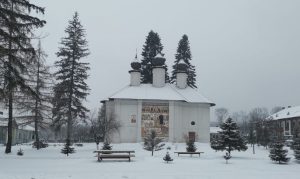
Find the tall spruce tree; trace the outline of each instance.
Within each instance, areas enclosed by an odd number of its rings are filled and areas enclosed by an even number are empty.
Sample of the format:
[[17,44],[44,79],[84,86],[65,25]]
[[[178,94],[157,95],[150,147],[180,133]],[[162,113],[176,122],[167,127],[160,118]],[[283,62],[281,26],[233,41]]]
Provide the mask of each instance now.
[[0,65],[1,77],[0,92],[8,107],[8,136],[5,153],[11,153],[12,139],[12,132],[14,93],[15,91],[29,95],[36,95],[34,90],[27,84],[23,74],[26,74],[28,69],[32,68],[35,61],[34,54],[35,56],[35,50],[32,45],[31,42],[33,36],[33,31],[37,28],[43,27],[46,21],[40,19],[31,15],[31,11],[44,14],[44,8],[35,5],[29,2],[29,0],[0,0],[0,57],[1,58]]
[[76,120],[86,118],[86,114],[89,110],[85,107],[84,108],[83,102],[86,98],[89,93],[89,88],[86,82],[88,75],[87,71],[90,69],[89,64],[85,62],[81,62],[83,58],[85,58],[89,55],[89,51],[87,45],[87,41],[85,38],[85,31],[79,20],[79,17],[76,11],[74,15],[70,22],[65,31],[67,36],[63,38],[60,43],[62,45],[57,53],[57,57],[61,58],[61,60],[55,62],[55,66],[59,69],[55,74],[57,83],[54,87],[53,109],[54,123],[63,124],[67,124],[67,132],[66,141],[72,142],[72,131],[73,125]]
[[224,151],[224,150],[228,152],[230,156],[232,150],[244,151],[247,150],[247,147],[245,142],[241,136],[239,132],[237,124],[230,118],[229,118],[219,127],[223,130],[218,132],[219,133],[219,137],[215,141],[211,143],[211,147],[215,150],[217,151],[219,150]]
[[173,70],[172,71],[172,75],[170,81],[171,83],[175,83],[176,81],[176,76],[177,66],[179,62],[179,61],[183,60],[183,61],[188,67],[188,75],[187,84],[192,88],[197,88],[196,82],[196,78],[195,65],[194,67],[191,63],[192,57],[190,49],[190,44],[188,38],[188,36],[184,34],[178,44],[177,52],[175,55],[175,59],[176,59],[173,66],[172,65]]
[[[162,51],[163,49],[163,45],[161,44],[161,40],[158,34],[158,33],[155,32],[151,30],[146,38],[146,41],[143,47],[142,55],[143,57],[141,61],[141,77],[142,83],[152,83],[152,60],[157,54],[161,54],[163,55]],[[165,76],[166,82],[169,82],[169,78],[167,69],[167,65],[165,65],[166,70],[166,74]]]

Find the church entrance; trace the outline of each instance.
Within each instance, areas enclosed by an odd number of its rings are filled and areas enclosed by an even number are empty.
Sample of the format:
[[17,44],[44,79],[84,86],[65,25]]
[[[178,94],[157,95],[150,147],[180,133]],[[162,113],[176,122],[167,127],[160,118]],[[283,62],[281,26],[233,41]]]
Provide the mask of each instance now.
[[190,132],[188,133],[189,141],[191,141],[195,142],[195,138],[196,138],[195,132]]

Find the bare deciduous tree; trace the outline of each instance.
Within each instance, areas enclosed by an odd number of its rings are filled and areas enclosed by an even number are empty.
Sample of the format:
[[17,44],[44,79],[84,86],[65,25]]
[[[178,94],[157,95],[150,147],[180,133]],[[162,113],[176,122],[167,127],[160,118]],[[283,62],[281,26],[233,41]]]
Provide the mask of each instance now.
[[270,139],[270,133],[268,127],[268,123],[266,120],[266,119],[269,115],[267,108],[258,108],[260,107],[252,109],[249,113],[249,116],[250,122],[254,125],[256,137],[256,142],[265,146],[266,146],[268,142]]
[[216,118],[219,123],[220,126],[228,117],[229,113],[227,108],[222,108],[224,107],[215,109],[215,112]]
[[272,108],[270,112],[270,115],[274,114],[278,112],[283,109],[283,107],[277,106],[276,106]]
[[231,117],[238,125],[240,129],[241,135],[244,136],[248,134],[249,130],[249,117],[247,113],[248,112],[243,111],[240,111],[232,113]]
[[103,104],[100,109],[98,113],[98,118],[96,119],[91,120],[91,131],[98,148],[100,141],[106,141],[110,142],[111,138],[111,135],[116,132],[118,132],[121,125],[120,121],[117,121],[115,115],[112,111],[106,112],[106,106],[107,105]]

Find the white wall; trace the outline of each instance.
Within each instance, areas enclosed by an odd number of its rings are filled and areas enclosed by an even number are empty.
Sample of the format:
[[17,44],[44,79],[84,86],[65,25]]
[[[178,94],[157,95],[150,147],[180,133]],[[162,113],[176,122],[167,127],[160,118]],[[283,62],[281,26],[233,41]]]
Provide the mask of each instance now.
[[[184,137],[184,135],[188,135],[188,132],[195,132],[196,134],[196,140],[200,142],[209,142],[209,132],[210,110],[210,105],[208,104],[203,104],[180,102],[175,102],[174,107],[174,127],[172,132],[174,137],[171,141],[181,142],[185,142]],[[191,125],[191,121],[195,121],[195,125]]]
[[138,120],[138,101],[136,100],[121,100],[115,99],[113,103],[114,103],[114,109],[116,120],[120,121],[121,125],[121,127],[119,131],[119,133],[115,133],[112,137],[112,142],[126,142],[130,143],[138,141],[137,140],[137,136],[138,130],[137,132],[138,127],[138,123],[131,123],[131,119],[132,115],[136,115],[136,120]]
[[155,67],[155,69],[154,67],[152,71],[153,75],[153,86],[156,87],[161,87],[165,86],[165,69],[162,67]]
[[[188,132],[195,132],[197,137],[197,141],[202,142],[209,142],[210,137],[209,134],[210,108],[209,104],[190,103],[175,101],[169,101],[169,139],[165,139],[171,142],[185,142],[184,135],[188,135]],[[124,143],[129,142],[142,142],[141,133],[141,114],[142,104],[143,100],[125,100],[115,99],[114,101],[110,101],[107,103],[113,105],[114,110],[116,119],[120,121],[122,126],[121,127],[119,133],[115,133],[111,138],[113,143],[117,143],[122,142]],[[131,116],[136,114],[136,123],[131,123]],[[193,127],[190,123],[195,120],[195,124]],[[152,101],[155,102],[163,102],[161,101]]]
[[130,85],[133,86],[139,86],[140,84],[141,73],[138,71],[131,71],[130,74]]

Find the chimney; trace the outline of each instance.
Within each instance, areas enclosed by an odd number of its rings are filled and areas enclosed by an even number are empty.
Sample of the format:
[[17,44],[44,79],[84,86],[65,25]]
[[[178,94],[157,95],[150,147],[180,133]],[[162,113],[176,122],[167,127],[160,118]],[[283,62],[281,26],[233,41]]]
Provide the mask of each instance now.
[[180,60],[176,67],[176,86],[180,89],[185,89],[187,86],[187,80],[188,76],[187,71],[188,66],[181,60]]
[[153,84],[151,84],[155,87],[159,87],[158,88],[166,86],[165,85],[165,76],[166,70],[165,63],[166,59],[159,53],[157,56],[152,59],[152,76]]
[[132,70],[129,71],[130,75],[130,86],[139,86],[140,84],[141,73],[140,69],[141,67],[141,63],[138,61],[137,56],[137,54],[134,60],[131,64],[131,66]]

